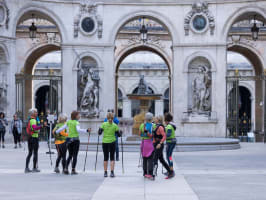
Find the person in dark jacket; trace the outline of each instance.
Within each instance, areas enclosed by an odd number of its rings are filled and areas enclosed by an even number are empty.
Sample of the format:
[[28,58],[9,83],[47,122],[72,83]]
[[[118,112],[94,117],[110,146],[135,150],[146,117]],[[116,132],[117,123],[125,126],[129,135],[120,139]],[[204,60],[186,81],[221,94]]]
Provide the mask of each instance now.
[[5,148],[4,141],[5,143],[5,137],[4,139],[6,131],[6,127],[4,127],[8,125],[7,119],[6,121],[5,116],[5,115],[2,111],[0,114],[0,148],[1,146],[1,141],[2,143],[2,148]]

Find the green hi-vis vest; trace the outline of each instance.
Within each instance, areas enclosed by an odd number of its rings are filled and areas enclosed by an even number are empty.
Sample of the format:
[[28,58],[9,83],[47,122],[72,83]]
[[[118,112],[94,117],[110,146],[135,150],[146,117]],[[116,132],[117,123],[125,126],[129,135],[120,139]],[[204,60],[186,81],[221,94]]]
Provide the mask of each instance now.
[[[144,125],[147,123],[143,124],[145,123],[142,123],[139,128],[139,129],[141,132],[141,137],[142,141],[144,139],[151,139],[151,138],[147,136],[148,135],[144,133]],[[148,132],[152,131],[156,129],[156,124],[152,124],[152,130],[148,130]],[[153,132],[149,133],[152,134],[152,133]]]
[[[64,136],[59,133],[57,134],[55,134],[55,141],[65,141],[66,140],[66,136]],[[54,129],[55,131],[62,127],[63,125],[64,127],[64,123],[58,123],[55,127]]]
[[77,125],[79,125],[79,122],[76,120],[70,120],[68,121],[67,122],[67,126],[69,130],[69,134],[68,137],[70,138],[74,138],[79,137],[79,134],[76,128]]
[[34,138],[38,138],[39,136],[39,130],[33,130],[32,126],[35,125],[37,126],[37,122],[36,119],[30,119],[30,125],[31,129],[33,132],[32,137]]
[[166,142],[171,142],[171,140],[175,138],[175,132],[174,127],[170,124],[169,123],[166,127],[166,135],[168,132],[168,130],[171,130],[171,134],[168,138],[167,136]]

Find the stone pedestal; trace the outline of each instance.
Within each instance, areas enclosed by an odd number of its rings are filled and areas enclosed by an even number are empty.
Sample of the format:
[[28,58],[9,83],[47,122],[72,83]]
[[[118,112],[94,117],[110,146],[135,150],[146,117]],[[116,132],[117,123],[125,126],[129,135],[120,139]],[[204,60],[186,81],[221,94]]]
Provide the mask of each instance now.
[[149,94],[141,95],[135,94],[134,94],[127,95],[129,99],[141,100],[140,101],[140,114],[134,116],[134,124],[132,130],[132,134],[134,135],[138,135],[139,133],[139,129],[140,125],[144,122],[145,118],[145,113],[147,113],[149,108],[149,105],[152,100],[159,100],[161,97],[161,95],[157,94]]

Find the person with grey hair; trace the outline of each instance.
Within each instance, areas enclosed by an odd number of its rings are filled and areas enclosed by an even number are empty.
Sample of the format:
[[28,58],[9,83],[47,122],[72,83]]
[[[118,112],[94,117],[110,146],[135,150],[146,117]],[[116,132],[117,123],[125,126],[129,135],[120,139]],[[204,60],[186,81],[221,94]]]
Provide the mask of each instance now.
[[[41,127],[40,125],[39,127],[36,119],[38,115],[37,109],[33,108],[29,110],[30,119],[27,126],[27,130],[28,128],[30,129],[26,131],[28,132],[29,139],[28,137],[28,154],[26,160],[26,162],[25,173],[34,172],[40,172],[40,171],[37,167],[38,158],[39,140],[39,134]],[[32,154],[33,152],[33,170],[30,170],[29,168],[29,164]]]
[[141,145],[141,150],[143,161],[143,176],[146,178],[153,178],[153,154],[154,150],[153,141],[152,136],[153,138],[153,130],[154,128],[152,123],[153,115],[153,114],[149,112],[145,114],[145,123],[142,123],[139,128],[139,134],[142,140]]
[[13,148],[17,148],[17,143],[19,143],[19,146],[21,149],[22,145],[21,147],[21,142],[22,126],[22,121],[18,118],[17,114],[14,114],[13,119],[11,122],[10,129],[10,133],[12,133],[14,137],[14,141],[15,147]]

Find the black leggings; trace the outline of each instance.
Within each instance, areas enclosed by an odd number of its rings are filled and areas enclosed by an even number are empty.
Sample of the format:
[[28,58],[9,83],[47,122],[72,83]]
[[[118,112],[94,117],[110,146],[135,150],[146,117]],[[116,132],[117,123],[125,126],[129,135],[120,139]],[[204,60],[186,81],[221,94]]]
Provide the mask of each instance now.
[[0,143],[1,141],[4,142],[5,141],[4,136],[5,138],[5,132],[7,131],[3,130],[0,130]]
[[110,161],[114,161],[115,154],[116,144],[115,142],[111,143],[102,143],[102,145],[104,156],[104,161],[108,161],[109,159],[109,153],[110,155]]
[[20,144],[21,141],[20,136],[21,136],[18,132],[17,130],[13,130],[14,142],[16,145],[19,141]]
[[66,166],[66,157],[67,147],[65,142],[61,144],[56,144],[56,147],[58,154],[56,162],[56,167],[59,167],[59,164],[62,158],[62,166],[64,170]]
[[156,142],[155,144],[154,142],[154,155],[153,160],[155,171],[157,171],[158,165],[158,161],[159,159],[161,163],[166,170],[170,173],[171,171],[169,166],[165,160],[164,159],[163,154],[164,144],[161,144],[161,147],[158,149],[156,149],[156,147],[159,143],[160,142]]
[[148,175],[146,174],[153,175],[153,154],[155,153],[153,153],[148,157],[143,157],[143,175]]
[[67,161],[67,165],[66,167],[67,169],[70,163],[71,160],[72,162],[72,169],[75,169],[77,161],[78,153],[79,152],[80,140],[76,140],[72,141],[72,142],[68,144],[68,148],[69,154]]
[[26,159],[26,168],[30,167],[29,166],[29,163],[33,152],[34,155],[33,156],[33,168],[37,168],[38,156],[39,141],[38,138],[30,137],[28,140],[28,155]]

